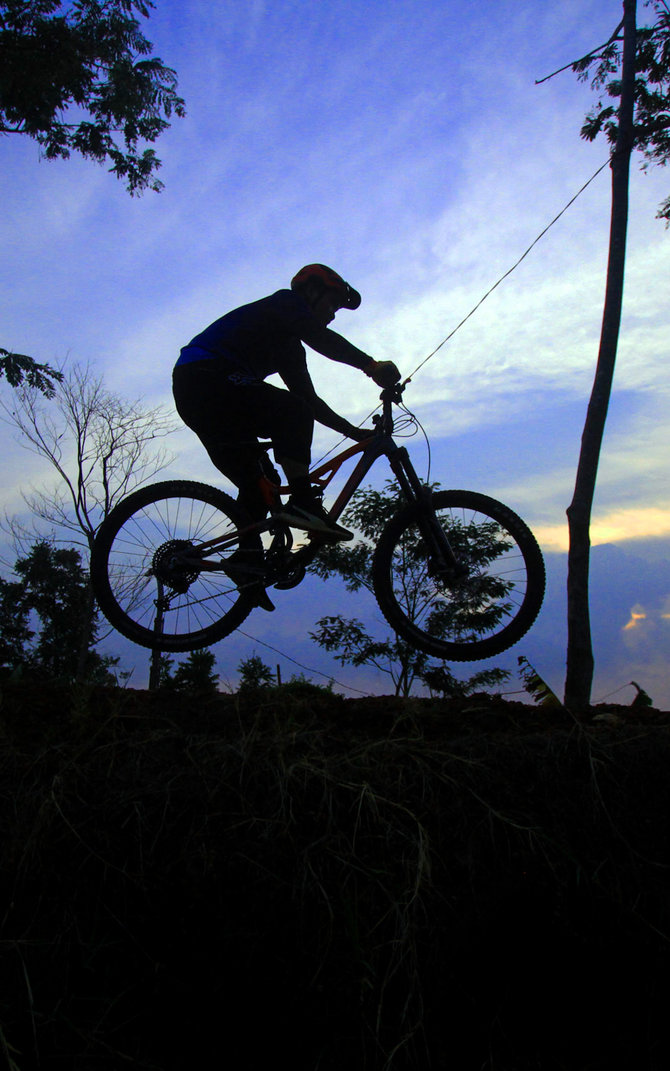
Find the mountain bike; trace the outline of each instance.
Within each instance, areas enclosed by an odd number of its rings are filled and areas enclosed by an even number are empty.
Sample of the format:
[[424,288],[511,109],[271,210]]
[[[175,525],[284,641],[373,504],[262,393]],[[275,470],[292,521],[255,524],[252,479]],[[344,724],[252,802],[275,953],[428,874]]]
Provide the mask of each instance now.
[[[408,643],[436,657],[452,661],[473,661],[497,655],[518,641],[536,620],[544,597],[545,571],[541,551],[530,529],[511,509],[484,494],[463,490],[437,490],[419,479],[406,448],[393,440],[417,420],[402,403],[403,384],[381,391],[381,412],[374,417],[370,437],[347,448],[310,471],[313,486],[321,495],[345,463],[359,457],[327,514],[337,521],[376,461],[385,455],[399,489],[398,509],[381,532],[372,560],[373,587],[380,609],[394,631]],[[255,523],[228,493],[202,483],[175,479],[141,488],[120,501],[100,527],[91,556],[91,580],[100,608],[113,626],[129,639],[148,648],[177,652],[208,647],[237,629],[258,603],[259,588],[291,589],[302,581],[311,562],[324,550],[324,535],[313,533],[297,546],[291,529],[281,518],[281,496],[289,489],[271,484],[262,472],[271,443],[254,441],[261,483],[269,500],[269,517]]]

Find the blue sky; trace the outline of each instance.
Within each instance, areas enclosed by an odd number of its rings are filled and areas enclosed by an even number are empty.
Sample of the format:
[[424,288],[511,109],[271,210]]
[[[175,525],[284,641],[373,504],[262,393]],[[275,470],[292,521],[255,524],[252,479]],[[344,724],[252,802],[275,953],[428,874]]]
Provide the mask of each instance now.
[[[537,80],[607,39],[621,16],[620,0],[494,0],[484,5],[446,0],[332,0],[327,5],[298,0],[238,0],[222,5],[200,0],[159,0],[144,30],[162,59],[176,69],[188,112],[158,143],[165,191],[132,199],[104,169],[83,161],[41,162],[35,144],[6,137],[1,143],[2,345],[55,365],[86,360],[120,393],[170,405],[170,371],[180,346],[223,311],[278,288],[306,261],[329,262],[363,293],[361,310],[340,313],[333,327],[378,359],[393,359],[407,375],[447,336],[607,158],[606,145],[581,142],[578,131],[594,95],[568,71],[538,87]],[[596,359],[604,288],[610,203],[607,167],[473,316],[415,377],[405,397],[432,437],[432,478],[498,496],[526,518],[549,554],[567,548],[565,511],[572,494],[581,431]],[[670,482],[668,478],[667,231],[654,215],[669,183],[663,168],[643,173],[633,165],[625,306],[615,385],[594,506],[593,543],[612,543],[643,557],[670,558]],[[324,600],[319,581],[316,589],[282,597],[277,614],[249,619],[248,630],[311,665],[326,665],[319,650],[302,644],[311,602]],[[360,420],[377,404],[372,382],[314,355],[310,367],[321,394],[349,418]],[[21,490],[52,478],[0,428],[5,456],[0,491],[10,513],[22,510]],[[168,474],[216,481],[216,474],[194,436],[182,429],[171,440],[176,456]],[[658,609],[648,667],[663,687],[670,622]],[[218,646],[219,667],[229,680],[252,642],[238,639]],[[627,666],[615,666],[595,682],[601,694],[632,679]],[[634,605],[617,610],[610,643],[620,642]],[[385,691],[385,683],[363,673],[357,680],[364,690]],[[315,442],[316,455],[334,442],[324,429]],[[426,452],[415,438],[417,468],[425,470]],[[670,590],[660,571],[659,605]],[[546,671],[561,688],[556,659]],[[559,607],[545,610],[561,629]],[[136,650],[138,682],[145,656]],[[542,644],[532,652],[542,671]]]

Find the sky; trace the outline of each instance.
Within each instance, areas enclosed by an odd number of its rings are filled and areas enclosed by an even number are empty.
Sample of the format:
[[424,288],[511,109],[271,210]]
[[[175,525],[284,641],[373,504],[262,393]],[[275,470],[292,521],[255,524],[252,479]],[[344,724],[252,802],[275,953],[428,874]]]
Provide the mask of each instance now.
[[[621,17],[620,0],[490,0],[484,5],[455,0],[273,0],[232,0],[224,5],[203,0],[158,0],[143,30],[164,62],[176,70],[187,110],[156,143],[165,190],[132,198],[105,168],[82,160],[43,162],[34,142],[8,137],[0,141],[1,345],[57,366],[86,361],[122,396],[171,407],[170,376],[180,346],[224,311],[285,286],[299,266],[316,261],[331,264],[363,294],[359,311],[341,311],[332,327],[378,359],[392,359],[407,377],[444,341],[607,160],[605,141],[583,142],[578,133],[595,95],[569,71],[538,85],[540,79],[607,40]],[[559,692],[565,664],[564,607],[566,520],[598,347],[606,271],[611,177],[606,167],[471,316],[415,375],[404,398],[431,438],[430,476],[447,486],[480,490],[507,503],[533,527],[549,563],[550,589],[541,618],[507,662],[524,653]],[[614,386],[593,511],[594,563],[618,551],[616,572],[594,582],[592,605],[597,664],[593,699],[615,692],[622,703],[632,700],[634,672],[659,705],[669,707],[670,509],[667,421],[670,390],[667,313],[668,230],[655,216],[670,178],[662,168],[645,171],[633,160],[625,302]],[[289,676],[297,661],[368,693],[389,691],[389,682],[374,672],[345,670],[306,637],[326,601],[348,612],[343,593],[312,578],[298,591],[281,593],[275,615],[255,611],[240,634],[216,646],[217,670],[234,686],[238,661],[254,652]],[[358,423],[378,402],[372,381],[314,354],[308,361],[317,389],[337,410]],[[54,479],[1,425],[0,497],[9,514],[23,511],[21,492]],[[221,483],[195,436],[182,427],[168,442],[176,457],[164,475]],[[123,658],[139,687],[146,676],[146,652],[124,645]],[[428,451],[420,437],[408,441],[419,474],[428,475]],[[335,444],[334,434],[322,428],[315,439],[315,457]],[[651,15],[639,4],[641,24]]]

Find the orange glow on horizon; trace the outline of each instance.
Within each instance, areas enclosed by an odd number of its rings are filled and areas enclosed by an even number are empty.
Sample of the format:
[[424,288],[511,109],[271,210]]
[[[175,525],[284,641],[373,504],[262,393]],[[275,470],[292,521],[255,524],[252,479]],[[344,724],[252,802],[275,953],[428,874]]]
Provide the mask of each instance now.
[[632,610],[629,622],[623,627],[623,631],[628,631],[637,627],[642,620],[646,619],[647,615],[645,611],[638,611]]
[[[590,529],[591,547],[606,543],[622,544],[629,540],[639,539],[670,538],[670,507],[648,507],[639,509],[629,509],[613,511],[593,518]],[[557,524],[531,525],[538,541],[548,550],[566,552],[569,546],[567,521]]]

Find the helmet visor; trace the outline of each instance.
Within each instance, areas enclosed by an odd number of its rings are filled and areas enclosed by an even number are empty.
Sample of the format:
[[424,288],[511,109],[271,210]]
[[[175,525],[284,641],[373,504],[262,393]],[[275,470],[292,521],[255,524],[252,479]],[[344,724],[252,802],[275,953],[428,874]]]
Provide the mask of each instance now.
[[361,295],[337,273],[325,265],[319,264],[305,265],[290,282],[293,289],[303,286],[312,281],[319,281],[323,287],[337,295],[338,308],[357,309],[361,303]]

